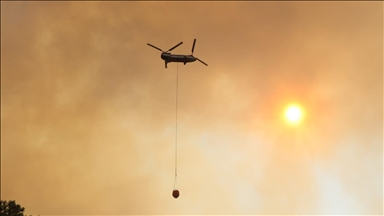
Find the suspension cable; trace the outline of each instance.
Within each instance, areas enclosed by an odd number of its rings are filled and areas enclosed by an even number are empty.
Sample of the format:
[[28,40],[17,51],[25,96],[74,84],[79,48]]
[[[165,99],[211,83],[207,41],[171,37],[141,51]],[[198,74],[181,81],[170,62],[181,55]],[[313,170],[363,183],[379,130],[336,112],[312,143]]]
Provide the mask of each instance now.
[[176,81],[176,116],[175,133],[175,180],[174,187],[175,187],[177,175],[177,118],[178,102],[178,62],[177,64]]

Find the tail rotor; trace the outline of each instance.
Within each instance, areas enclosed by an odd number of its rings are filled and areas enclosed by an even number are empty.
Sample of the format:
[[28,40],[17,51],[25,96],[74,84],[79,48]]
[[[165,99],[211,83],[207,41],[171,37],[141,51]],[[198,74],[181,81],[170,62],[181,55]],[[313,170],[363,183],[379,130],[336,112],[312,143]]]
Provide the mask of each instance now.
[[196,57],[193,56],[194,49],[195,47],[196,40],[195,38],[193,43],[192,50],[192,54],[191,55],[197,60],[203,64],[207,66],[208,66],[206,63]]
[[191,55],[193,56],[194,49],[196,41],[196,39],[194,39],[194,40],[191,53],[193,53]]
[[201,60],[195,57],[197,61],[198,60],[199,61],[203,64],[207,66],[209,65],[207,64]]

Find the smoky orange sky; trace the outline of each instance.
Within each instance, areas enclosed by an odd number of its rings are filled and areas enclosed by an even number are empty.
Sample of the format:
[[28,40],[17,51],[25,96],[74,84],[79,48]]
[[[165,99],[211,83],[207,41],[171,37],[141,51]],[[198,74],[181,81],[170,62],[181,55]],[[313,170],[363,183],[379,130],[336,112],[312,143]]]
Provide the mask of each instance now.
[[[383,2],[81,2],[1,2],[1,7],[1,200],[13,200],[25,207],[27,214],[52,215],[144,215],[275,214],[383,214]],[[198,62],[184,65],[171,62],[166,70],[158,50],[148,47],[147,42],[166,50],[182,41],[185,42],[171,53],[190,54],[194,37],[197,39],[194,55],[207,63],[208,67]],[[178,72],[178,171],[177,187],[182,195],[177,199],[172,198],[175,164],[175,105],[177,68]],[[289,103],[299,103],[305,112],[305,119],[298,125],[288,125],[282,113]]]

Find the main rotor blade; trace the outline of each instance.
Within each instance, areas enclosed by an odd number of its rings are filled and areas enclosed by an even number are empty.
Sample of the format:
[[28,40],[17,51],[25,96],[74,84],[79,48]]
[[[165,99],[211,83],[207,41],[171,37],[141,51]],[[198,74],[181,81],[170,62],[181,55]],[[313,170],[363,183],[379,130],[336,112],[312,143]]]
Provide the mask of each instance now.
[[164,52],[164,51],[157,47],[148,43],[146,44],[162,52]]
[[180,42],[180,43],[176,45],[167,51],[167,52],[171,51],[183,43],[184,42]]
[[192,56],[193,54],[196,41],[196,39],[194,39],[192,50]]
[[207,66],[208,66],[206,63],[199,59],[195,57],[195,58],[203,64]]

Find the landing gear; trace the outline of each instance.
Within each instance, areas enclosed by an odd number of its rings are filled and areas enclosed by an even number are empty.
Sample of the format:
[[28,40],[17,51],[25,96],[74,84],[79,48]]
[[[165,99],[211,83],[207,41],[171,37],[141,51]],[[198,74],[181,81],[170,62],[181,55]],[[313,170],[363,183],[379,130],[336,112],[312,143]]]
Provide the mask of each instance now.
[[165,62],[165,68],[167,68],[167,66],[168,62],[166,60]]
[[184,65],[186,65],[186,62],[184,62]]

